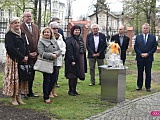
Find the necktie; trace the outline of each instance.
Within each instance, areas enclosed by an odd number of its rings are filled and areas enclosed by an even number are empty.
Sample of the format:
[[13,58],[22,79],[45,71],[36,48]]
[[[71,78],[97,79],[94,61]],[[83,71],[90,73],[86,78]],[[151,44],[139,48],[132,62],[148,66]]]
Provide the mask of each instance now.
[[147,34],[145,34],[144,41],[145,45],[146,44],[146,40]]
[[123,41],[123,36],[120,36],[120,44],[122,47]]
[[32,32],[32,28],[31,24],[28,24],[28,28],[30,32],[31,34]]

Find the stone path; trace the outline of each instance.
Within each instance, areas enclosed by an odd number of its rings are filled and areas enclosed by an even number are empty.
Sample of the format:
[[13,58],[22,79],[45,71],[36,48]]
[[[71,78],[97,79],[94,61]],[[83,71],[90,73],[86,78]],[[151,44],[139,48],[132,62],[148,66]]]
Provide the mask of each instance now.
[[159,92],[143,97],[130,101],[126,100],[123,102],[116,104],[118,105],[114,107],[110,109],[109,109],[104,112],[86,119],[84,120],[160,120],[160,116],[153,116],[151,114],[152,111],[156,111],[157,110],[159,115],[160,115],[160,92]]

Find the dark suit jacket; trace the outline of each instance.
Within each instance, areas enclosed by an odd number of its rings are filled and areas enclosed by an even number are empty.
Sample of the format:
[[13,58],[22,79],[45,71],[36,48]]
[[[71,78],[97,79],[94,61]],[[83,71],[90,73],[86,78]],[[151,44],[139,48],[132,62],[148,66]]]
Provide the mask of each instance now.
[[[136,38],[134,47],[136,54],[136,60],[139,61],[145,61],[143,60],[150,62],[154,60],[153,55],[157,48],[158,42],[157,44],[156,37],[150,34],[149,33],[148,38],[146,44],[144,42],[143,34],[140,35],[139,34]],[[142,58],[141,55],[143,53],[147,53],[150,55],[146,58]]]
[[126,51],[128,48],[130,38],[128,36],[124,35],[123,38],[123,42],[121,47],[120,42],[119,34],[115,34],[117,35],[112,36],[111,41],[119,44],[119,45],[121,49],[121,60],[125,60],[126,58]]
[[105,35],[103,33],[99,33],[99,43],[97,52],[95,50],[94,37],[93,33],[91,33],[87,35],[86,41],[86,45],[88,52],[88,58],[94,58],[92,56],[94,53],[99,53],[101,55],[96,58],[100,59],[104,59],[105,57],[105,51],[107,46],[106,39]]

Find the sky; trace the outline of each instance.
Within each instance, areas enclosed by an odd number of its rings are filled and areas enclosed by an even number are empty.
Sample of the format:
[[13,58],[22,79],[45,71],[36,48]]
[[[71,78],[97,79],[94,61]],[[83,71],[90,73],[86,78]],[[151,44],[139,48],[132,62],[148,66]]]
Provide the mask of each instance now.
[[[95,0],[71,0],[73,1],[72,4],[73,20],[75,20],[81,15],[83,15],[88,12],[88,7],[94,2],[92,1],[97,1]],[[109,4],[110,11],[122,11],[123,6],[122,2],[119,2],[122,0],[107,0],[107,4],[108,2]],[[66,3],[67,0],[59,0],[62,2]]]

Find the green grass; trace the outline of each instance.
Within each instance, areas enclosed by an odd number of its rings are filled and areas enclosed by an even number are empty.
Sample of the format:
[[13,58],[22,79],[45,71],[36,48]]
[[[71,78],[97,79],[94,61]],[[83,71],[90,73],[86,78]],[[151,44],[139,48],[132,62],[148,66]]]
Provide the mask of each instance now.
[[[43,111],[47,112],[49,116],[55,118],[64,120],[65,119],[74,119],[81,120],[104,111],[116,105],[116,104],[105,101],[101,101],[100,99],[101,95],[101,88],[99,84],[98,86],[98,73],[96,70],[96,85],[92,87],[88,86],[90,82],[89,69],[84,82],[79,80],[79,82],[77,86],[77,91],[81,94],[77,96],[70,96],[67,94],[68,90],[68,81],[64,76],[64,69],[63,67],[60,71],[59,80],[58,82],[60,86],[60,88],[56,88],[56,91],[58,95],[59,96],[55,98],[51,98],[53,102],[51,103],[53,104],[46,104],[43,102],[42,83],[42,74],[36,71],[36,75],[34,83],[34,92],[35,92],[41,96],[38,98],[31,98],[28,100],[23,100],[28,104],[18,106],[18,108],[26,108],[33,109],[39,111]],[[156,84],[157,83],[152,83],[152,92],[150,93],[146,92],[144,88],[142,91],[138,91],[134,90],[136,89],[137,66],[136,65],[135,56],[127,56],[126,66],[128,67],[126,79],[126,99],[132,100],[139,97],[154,93],[155,92],[159,92],[160,90],[160,85]],[[155,56],[155,60],[153,64],[153,68],[152,71],[155,72],[160,72],[160,61],[159,63],[160,58],[160,54],[156,53]],[[4,104],[9,105],[10,105],[10,99],[8,98],[0,98],[0,100],[4,102]],[[3,77],[3,73],[0,73],[0,80],[1,78],[0,84],[0,88],[2,88]]]

